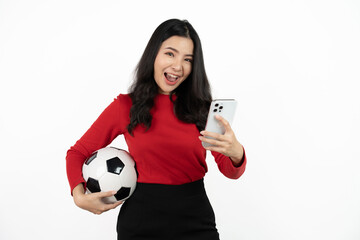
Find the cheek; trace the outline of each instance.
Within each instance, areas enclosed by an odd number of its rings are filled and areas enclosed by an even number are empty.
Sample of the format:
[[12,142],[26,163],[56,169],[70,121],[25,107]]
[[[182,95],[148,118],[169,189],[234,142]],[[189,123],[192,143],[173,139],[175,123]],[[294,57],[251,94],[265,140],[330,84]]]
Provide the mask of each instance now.
[[192,66],[191,65],[189,66],[184,67],[184,73],[186,76],[186,77],[190,74],[192,70]]
[[154,66],[154,76],[157,76],[161,73],[161,69],[159,65],[159,60],[157,59],[155,59]]
[[158,75],[159,74],[161,75],[167,63],[166,60],[165,60],[161,58],[156,58],[154,64],[154,73]]

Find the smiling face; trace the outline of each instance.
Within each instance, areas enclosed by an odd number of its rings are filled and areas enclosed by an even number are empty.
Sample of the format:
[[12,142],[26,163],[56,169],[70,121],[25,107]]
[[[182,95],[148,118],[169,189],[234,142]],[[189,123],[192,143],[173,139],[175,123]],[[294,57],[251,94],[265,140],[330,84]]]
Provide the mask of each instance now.
[[175,89],[188,77],[192,70],[193,50],[194,46],[193,41],[189,38],[177,36],[172,36],[163,42],[159,50],[154,63],[154,78],[159,88],[159,93],[168,94]]

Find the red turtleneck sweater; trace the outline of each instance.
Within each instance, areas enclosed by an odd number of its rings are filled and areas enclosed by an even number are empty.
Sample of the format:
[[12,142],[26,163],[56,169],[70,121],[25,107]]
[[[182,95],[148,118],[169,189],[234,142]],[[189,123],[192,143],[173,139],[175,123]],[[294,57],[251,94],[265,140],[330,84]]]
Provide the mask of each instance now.
[[[175,185],[187,183],[198,180],[204,177],[207,171],[206,158],[206,151],[202,146],[201,142],[198,138],[199,132],[195,125],[182,122],[175,117],[173,110],[173,104],[168,95],[159,94],[155,99],[155,104],[151,111],[153,117],[150,129],[146,131],[143,127],[138,125],[134,130],[132,136],[128,133],[126,128],[130,121],[129,114],[132,103],[131,98],[127,95],[120,94],[103,112],[83,136],[68,150],[66,158],[68,179],[70,184],[71,190],[80,183],[85,183],[82,174],[82,166],[87,157],[93,152],[110,144],[118,135],[123,134],[128,146],[129,151],[136,163],[137,170],[139,174],[138,178],[138,182],[147,183],[154,183]],[[245,172],[246,161],[245,153],[242,165],[238,167],[234,167],[230,159],[222,154],[215,152],[211,152],[214,157],[220,171],[228,178],[237,179]]]

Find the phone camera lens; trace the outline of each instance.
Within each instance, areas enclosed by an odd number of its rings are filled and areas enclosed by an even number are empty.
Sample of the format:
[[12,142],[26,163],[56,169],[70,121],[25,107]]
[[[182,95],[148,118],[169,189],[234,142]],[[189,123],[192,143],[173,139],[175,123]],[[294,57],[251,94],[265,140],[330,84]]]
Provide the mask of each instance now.
[[217,103],[216,102],[215,107],[218,107],[220,105]]
[[221,109],[223,109],[223,106],[218,107]]
[[217,109],[214,109],[213,112],[217,112]]

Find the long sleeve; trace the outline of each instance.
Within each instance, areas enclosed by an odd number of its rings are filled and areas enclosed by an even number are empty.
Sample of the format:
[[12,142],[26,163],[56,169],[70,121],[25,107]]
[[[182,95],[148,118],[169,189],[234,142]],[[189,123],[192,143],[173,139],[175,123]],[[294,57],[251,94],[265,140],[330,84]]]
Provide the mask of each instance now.
[[120,94],[101,114],[97,119],[81,138],[77,141],[75,145],[70,148],[67,152],[66,159],[66,167],[68,179],[70,186],[71,190],[80,183],[85,183],[82,174],[82,167],[87,157],[88,157],[95,151],[106,146],[112,142],[118,135],[123,133],[126,126],[127,120],[125,115],[121,114],[123,104],[121,103],[120,98],[125,99]]
[[247,161],[245,151],[244,149],[244,154],[243,156],[242,163],[239,167],[235,167],[232,163],[231,159],[228,157],[220,153],[212,151],[211,153],[214,157],[220,171],[223,175],[231,179],[237,179],[241,177],[244,172],[246,167]]

